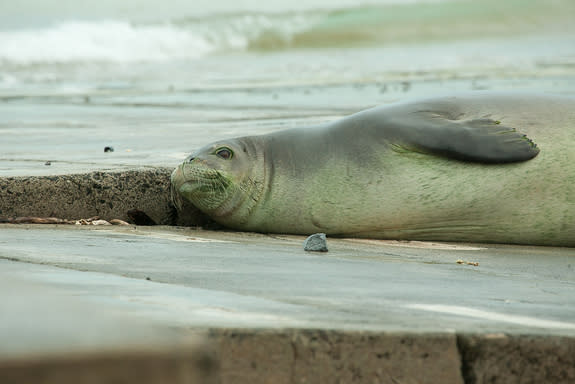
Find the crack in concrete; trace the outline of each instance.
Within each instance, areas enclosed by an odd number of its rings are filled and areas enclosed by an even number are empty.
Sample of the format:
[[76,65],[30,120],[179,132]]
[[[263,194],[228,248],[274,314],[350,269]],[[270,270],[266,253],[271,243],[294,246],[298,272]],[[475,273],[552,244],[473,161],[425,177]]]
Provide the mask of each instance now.
[[458,353],[460,364],[460,372],[462,380],[464,384],[476,384],[476,378],[467,355],[469,354],[469,352],[464,345],[464,341],[462,336],[456,333],[456,345]]
[[297,348],[295,341],[293,340],[293,336],[292,334],[292,339],[290,340],[290,344],[292,351],[292,362],[290,370],[290,378],[289,382],[293,384],[297,383],[296,382],[296,370],[298,357]]

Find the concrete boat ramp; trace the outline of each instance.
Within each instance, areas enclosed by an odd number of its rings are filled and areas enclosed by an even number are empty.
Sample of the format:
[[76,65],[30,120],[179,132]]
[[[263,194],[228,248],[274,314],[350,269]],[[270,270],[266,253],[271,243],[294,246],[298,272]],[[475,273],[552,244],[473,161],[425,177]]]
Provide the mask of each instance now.
[[0,382],[77,382],[320,383],[482,383],[538,382],[575,383],[575,249],[499,245],[404,242],[328,238],[329,253],[304,252],[303,237],[202,230],[179,227],[104,227],[61,225],[0,225]]

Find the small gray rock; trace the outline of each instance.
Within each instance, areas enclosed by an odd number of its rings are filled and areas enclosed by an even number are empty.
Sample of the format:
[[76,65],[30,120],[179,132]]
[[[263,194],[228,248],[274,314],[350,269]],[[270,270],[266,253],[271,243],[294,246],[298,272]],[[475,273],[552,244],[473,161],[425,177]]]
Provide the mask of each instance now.
[[304,242],[304,251],[321,252],[326,252],[328,251],[325,233],[317,233],[308,237]]

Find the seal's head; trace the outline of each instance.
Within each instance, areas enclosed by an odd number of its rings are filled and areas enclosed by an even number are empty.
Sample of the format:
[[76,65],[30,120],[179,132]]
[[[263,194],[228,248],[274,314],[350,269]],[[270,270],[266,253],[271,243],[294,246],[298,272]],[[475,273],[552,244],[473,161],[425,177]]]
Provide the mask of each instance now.
[[173,171],[171,178],[172,192],[174,203],[179,210],[181,200],[187,201],[220,223],[231,226],[245,222],[253,208],[259,200],[263,190],[263,179],[264,175],[263,160],[263,153],[258,149],[257,140],[248,137],[214,143],[204,147],[191,155]]

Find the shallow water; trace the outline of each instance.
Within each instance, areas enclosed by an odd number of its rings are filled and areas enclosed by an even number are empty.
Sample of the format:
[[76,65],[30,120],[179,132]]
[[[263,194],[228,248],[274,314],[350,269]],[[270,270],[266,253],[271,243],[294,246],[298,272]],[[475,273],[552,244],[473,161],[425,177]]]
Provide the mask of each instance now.
[[[546,92],[575,95],[575,28],[568,18],[575,13],[575,3],[569,0],[484,1],[373,1],[356,8],[351,1],[308,1],[303,5],[277,0],[260,4],[254,1],[235,2],[223,1],[188,2],[174,1],[169,8],[159,1],[132,2],[86,1],[80,6],[53,0],[39,2],[25,1],[0,3],[0,176],[61,173],[143,166],[174,166],[192,150],[218,138],[255,134],[327,121],[370,106],[412,98],[478,90]],[[112,146],[116,151],[104,154],[104,146]]]

